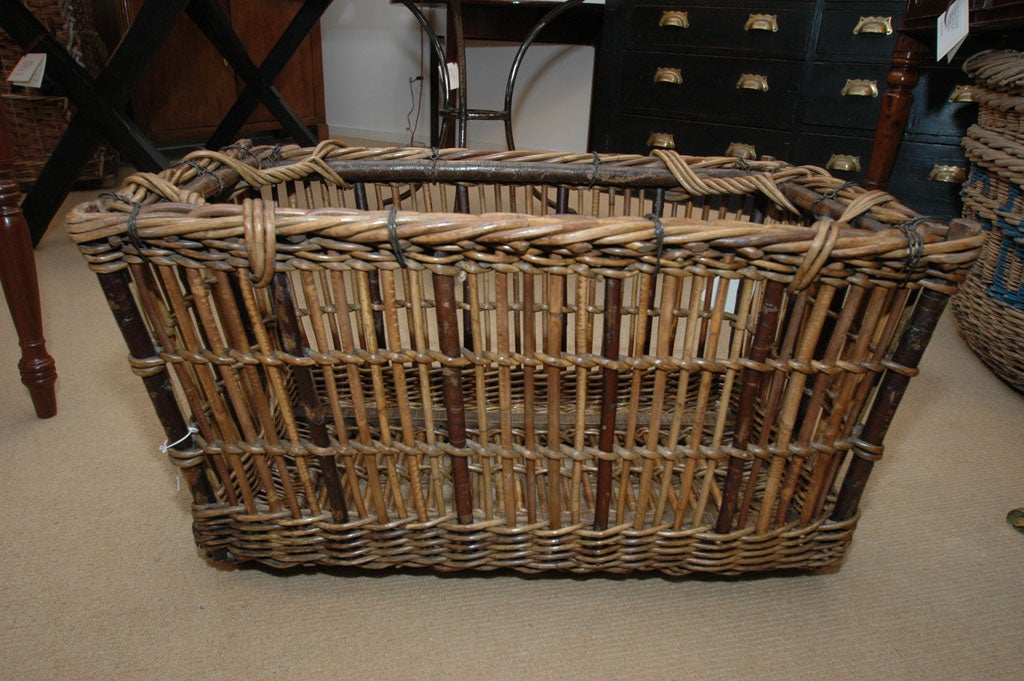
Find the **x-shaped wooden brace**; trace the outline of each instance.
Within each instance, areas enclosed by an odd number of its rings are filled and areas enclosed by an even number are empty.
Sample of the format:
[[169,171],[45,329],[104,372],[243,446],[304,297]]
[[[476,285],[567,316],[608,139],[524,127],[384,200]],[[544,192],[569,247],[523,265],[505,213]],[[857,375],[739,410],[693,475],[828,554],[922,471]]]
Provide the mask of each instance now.
[[0,0],[0,25],[25,52],[38,51],[47,53],[47,74],[59,83],[77,111],[21,207],[30,229],[33,246],[39,242],[81,170],[95,150],[102,135],[139,170],[157,171],[167,167],[168,161],[123,110],[131,90],[183,11],[187,12],[245,83],[245,88],[206,145],[216,149],[229,143],[257,106],[262,103],[300,145],[314,145],[316,140],[271,84],[333,0],[306,0],[259,68],[253,62],[217,0],[146,0],[104,69],[95,79],[67,53],[20,0]]

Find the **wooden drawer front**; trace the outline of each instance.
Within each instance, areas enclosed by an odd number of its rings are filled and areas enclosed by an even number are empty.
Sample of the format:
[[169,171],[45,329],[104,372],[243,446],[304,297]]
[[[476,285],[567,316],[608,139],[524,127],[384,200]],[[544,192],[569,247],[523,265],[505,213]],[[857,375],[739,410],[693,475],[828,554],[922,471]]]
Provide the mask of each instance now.
[[663,118],[629,115],[624,115],[619,120],[615,130],[609,135],[607,148],[598,151],[647,154],[656,146],[663,146],[664,142],[670,140],[675,150],[682,154],[708,156],[739,155],[752,152],[755,159],[766,155],[785,160],[789,150],[789,134],[780,131],[672,120]]
[[801,134],[798,139],[792,161],[796,164],[817,166],[827,169],[832,175],[850,181],[863,182],[868,168],[873,142],[870,137],[852,137],[835,135]]
[[[669,49],[687,51],[716,48],[734,53],[751,53],[780,56],[799,56],[806,50],[812,17],[813,5],[791,9],[780,9],[777,2],[764,7],[733,7],[718,5],[678,5],[636,7],[632,21],[632,46],[643,49]],[[759,20],[753,15],[766,15],[775,19]],[[770,25],[776,26],[778,30],[771,30]],[[684,19],[686,26],[680,25]]]
[[[960,146],[902,142],[888,191],[901,202],[922,214],[949,218],[960,214],[959,195],[967,165]],[[800,136],[792,159],[794,163],[820,166],[827,169],[835,177],[860,183],[866,178],[873,142],[871,138],[865,138],[810,134]],[[858,169],[843,170],[855,162]]]
[[921,214],[939,217],[946,219],[959,216],[962,210],[960,193],[968,165],[961,147],[957,144],[929,144],[904,141],[901,145],[894,167],[888,191],[901,201]]
[[814,125],[848,128],[870,131],[875,129],[881,99],[887,86],[887,77],[891,67],[880,64],[848,64],[816,63],[813,68],[805,99],[804,122]]
[[891,56],[904,3],[889,2],[885,3],[830,3],[824,11],[819,37],[817,54],[819,59],[834,59],[888,62]]
[[662,53],[632,53],[624,54],[622,66],[622,104],[624,109],[662,114],[672,113],[714,122],[750,123],[753,112],[758,125],[766,127],[789,127],[795,114],[801,65],[796,62],[726,58],[711,59]]
[[962,101],[966,91],[960,89],[968,83],[970,79],[960,68],[925,68],[920,71],[919,82],[913,93],[913,100],[907,122],[906,132],[911,135],[925,135],[949,137],[956,141],[963,136],[963,131],[977,119],[977,104],[969,101]]

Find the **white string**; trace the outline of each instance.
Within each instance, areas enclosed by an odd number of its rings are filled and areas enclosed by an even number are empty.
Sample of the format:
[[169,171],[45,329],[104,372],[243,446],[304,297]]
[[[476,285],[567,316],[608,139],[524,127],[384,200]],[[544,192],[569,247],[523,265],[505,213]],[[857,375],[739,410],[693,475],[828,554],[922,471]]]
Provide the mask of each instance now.
[[168,443],[166,439],[159,449],[162,453],[166,454],[168,450],[180,444],[193,435],[197,434],[199,429],[194,425],[190,425],[187,433],[174,443]]

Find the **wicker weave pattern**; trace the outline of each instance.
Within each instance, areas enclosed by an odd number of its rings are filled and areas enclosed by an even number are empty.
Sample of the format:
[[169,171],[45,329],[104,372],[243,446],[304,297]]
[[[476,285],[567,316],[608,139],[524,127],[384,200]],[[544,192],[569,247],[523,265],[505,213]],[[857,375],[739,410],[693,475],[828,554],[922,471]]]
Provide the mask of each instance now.
[[978,123],[969,128],[963,142],[967,158],[972,162],[972,170],[963,190],[964,214],[980,221],[988,232],[987,241],[978,262],[964,283],[963,293],[954,300],[953,307],[961,333],[976,354],[1002,379],[1019,391],[1024,391],[1024,118],[1024,53],[1010,51],[981,52],[966,62],[964,68],[976,81],[971,87],[980,105]]
[[880,376],[916,374],[891,354],[921,292],[953,293],[984,238],[917,217],[885,194],[846,185],[819,169],[728,159],[352,148],[331,141],[313,149],[236,147],[222,153],[200,152],[160,176],[134,175],[118,193],[79,207],[68,216],[68,231],[111,294],[117,281],[130,277],[155,349],[131,362],[145,380],[174,375],[179,407],[199,432],[194,440],[168,451],[194,484],[196,542],[213,558],[271,564],[591,571],[742,572],[835,565],[845,552],[857,519],[829,520],[849,462],[878,460],[883,447],[861,438],[861,419],[872,409]]

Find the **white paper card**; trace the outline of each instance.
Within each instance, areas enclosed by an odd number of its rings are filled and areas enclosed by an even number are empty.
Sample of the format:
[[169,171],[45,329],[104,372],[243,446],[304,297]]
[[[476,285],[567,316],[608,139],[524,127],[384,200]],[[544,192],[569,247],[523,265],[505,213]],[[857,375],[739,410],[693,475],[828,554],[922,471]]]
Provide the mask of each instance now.
[[449,90],[457,90],[459,87],[459,67],[457,62],[448,62],[447,66],[449,86]]
[[968,0],[955,0],[937,20],[937,42],[936,46],[937,62],[946,57],[949,62],[967,37],[969,28],[969,7]]
[[14,85],[20,86],[37,88],[41,87],[44,75],[47,56],[46,53],[28,53],[22,57],[6,79]]

